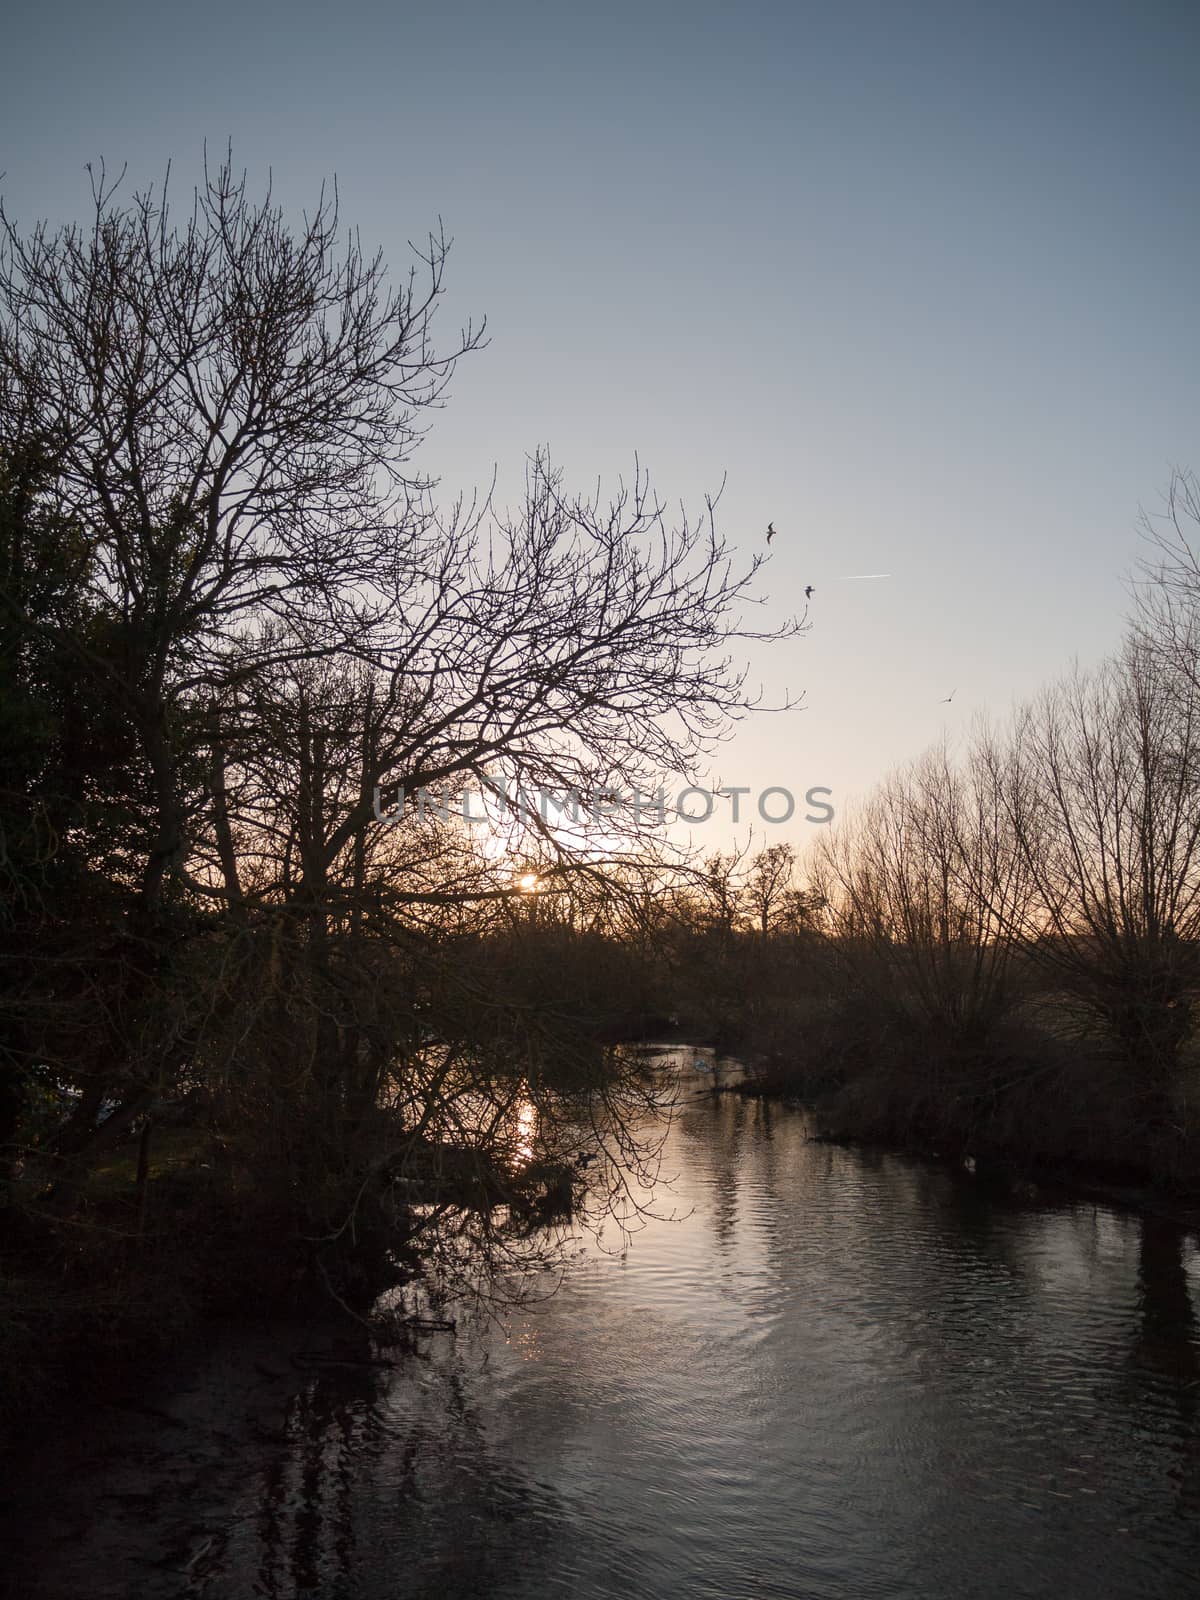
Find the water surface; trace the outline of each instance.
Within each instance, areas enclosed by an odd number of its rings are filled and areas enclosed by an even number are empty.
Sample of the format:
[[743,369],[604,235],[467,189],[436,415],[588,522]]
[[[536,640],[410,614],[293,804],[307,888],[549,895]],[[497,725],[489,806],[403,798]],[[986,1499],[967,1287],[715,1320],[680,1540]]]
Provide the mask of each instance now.
[[[799,1111],[711,1091],[686,1055],[666,1064],[680,1073],[683,1103],[670,1131],[653,1218],[623,1248],[616,1234],[583,1246],[552,1297],[505,1320],[420,1338],[416,1357],[392,1369],[333,1370],[288,1378],[279,1427],[263,1428],[235,1383],[219,1415],[221,1440],[181,1486],[161,1435],[158,1503],[127,1503],[152,1468],[135,1448],[108,1441],[104,1468],[77,1462],[64,1497],[69,1506],[84,1486],[105,1534],[60,1527],[43,1563],[42,1591],[24,1568],[22,1593],[336,1597],[340,1600],[471,1597],[818,1597],[822,1600],[910,1597],[1184,1597],[1200,1593],[1200,1351],[1194,1313],[1200,1270],[1194,1241],[1175,1224],[1035,1195],[1000,1195],[973,1176],[929,1162],[814,1144]],[[183,1427],[191,1415],[169,1396],[156,1405]],[[276,1372],[259,1350],[240,1354],[241,1367]],[[197,1379],[192,1412],[214,1398]]]

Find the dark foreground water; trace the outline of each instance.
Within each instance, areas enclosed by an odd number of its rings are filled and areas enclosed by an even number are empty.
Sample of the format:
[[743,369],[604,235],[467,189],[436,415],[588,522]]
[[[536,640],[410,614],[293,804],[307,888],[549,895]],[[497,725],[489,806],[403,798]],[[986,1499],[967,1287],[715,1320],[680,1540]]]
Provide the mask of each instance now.
[[421,1337],[416,1357],[389,1368],[300,1373],[269,1334],[191,1359],[190,1379],[39,1453],[4,1520],[15,1594],[339,1598],[470,1597],[914,1597],[1181,1597],[1200,1595],[1200,1263],[1193,1240],[1173,1224],[1035,1196],[1000,1196],[973,1177],[931,1163],[812,1144],[799,1112],[704,1090],[684,1062],[685,1103],[670,1134],[658,1209],[691,1215],[646,1225],[625,1253],[585,1249],[553,1297],[506,1324]]

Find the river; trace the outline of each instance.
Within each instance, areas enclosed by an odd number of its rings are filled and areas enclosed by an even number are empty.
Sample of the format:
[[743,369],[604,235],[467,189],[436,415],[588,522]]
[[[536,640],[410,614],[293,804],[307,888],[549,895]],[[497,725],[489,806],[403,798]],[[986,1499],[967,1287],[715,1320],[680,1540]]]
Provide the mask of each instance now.
[[303,1371],[280,1361],[270,1334],[190,1362],[190,1385],[167,1381],[142,1411],[41,1450],[8,1513],[12,1570],[22,1596],[207,1595],[233,1600],[316,1595],[336,1600],[574,1597],[851,1600],[1181,1597],[1200,1593],[1200,1254],[1180,1226],[1021,1188],[1000,1193],[970,1173],[930,1161],[813,1143],[801,1111],[710,1089],[687,1053],[663,1061],[681,1085],[651,1216],[630,1240],[583,1241],[553,1294],[502,1319],[419,1337],[415,1354],[391,1367]]

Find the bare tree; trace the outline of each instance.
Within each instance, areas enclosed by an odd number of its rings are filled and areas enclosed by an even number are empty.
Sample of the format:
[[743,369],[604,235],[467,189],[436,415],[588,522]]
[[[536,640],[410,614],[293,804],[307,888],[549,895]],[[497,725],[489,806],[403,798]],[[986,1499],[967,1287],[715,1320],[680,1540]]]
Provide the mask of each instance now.
[[425,524],[416,501],[423,484],[406,469],[425,412],[437,404],[458,356],[480,341],[469,328],[445,355],[434,352],[430,325],[448,251],[445,237],[432,235],[405,289],[388,291],[382,261],[341,242],[336,205],[323,196],[299,235],[269,198],[255,205],[228,160],[207,175],[178,226],[164,185],[120,205],[118,184],[96,181],[91,228],[37,229],[26,239],[0,210],[0,425],[11,440],[35,427],[53,453],[59,508],[89,530],[89,600],[109,624],[106,640],[76,638],[81,669],[101,675],[136,729],[155,796],[154,827],[145,852],[140,892],[152,907],[182,860],[184,822],[177,788],[181,709],[203,688],[244,677],[265,659],[352,646],[383,624],[396,598],[385,590],[398,555],[397,518],[411,540]]
[[796,852],[790,844],[784,843],[763,848],[753,859],[750,865],[745,890],[745,901],[761,935],[765,937],[782,915],[794,890],[793,880],[796,863]]
[[941,748],[891,779],[870,798],[858,816],[821,841],[816,878],[827,899],[840,957],[859,983],[894,1014],[964,1042],[983,1037],[1012,1007],[1013,918],[1020,920],[1028,897],[1028,879],[989,763],[978,757],[959,770]]
[[1054,688],[1019,719],[1008,758],[1007,804],[1035,890],[1020,930],[1030,951],[1067,994],[1098,1020],[1132,1069],[1147,1126],[1170,1125],[1181,1048],[1190,1033],[1200,963],[1200,799],[1194,782],[1200,721],[1200,685],[1135,637],[1121,655],[1090,674],[1079,672]]
[[1172,476],[1162,513],[1142,513],[1143,553],[1134,578],[1134,630],[1143,648],[1165,669],[1177,672],[1194,684],[1200,675],[1200,481],[1193,472],[1177,469]]
[[[494,911],[520,896],[511,870],[444,816],[380,819],[380,801],[397,788],[450,798],[501,779],[522,790],[652,795],[664,778],[695,779],[714,745],[754,703],[731,651],[748,639],[782,637],[743,626],[760,557],[736,567],[708,499],[695,517],[671,518],[641,469],[610,500],[570,495],[544,452],[530,460],[523,504],[513,514],[484,503],[440,505],[412,454],[458,358],[481,342],[471,327],[437,351],[430,328],[449,246],[440,231],[428,239],[404,288],[389,291],[383,263],[340,235],[336,204],[324,197],[297,231],[269,197],[257,204],[227,160],[205,180],[178,222],[164,187],[121,201],[120,186],[97,181],[91,226],[25,235],[0,211],[0,427],[12,447],[36,435],[51,462],[41,497],[84,541],[76,580],[91,624],[62,636],[127,731],[140,806],[115,877],[119,901],[106,958],[113,996],[105,1048],[71,1120],[74,1150],[137,1115],[164,1085],[205,1080],[232,1096],[245,1129],[272,1128],[288,1193],[312,1200],[313,1224],[331,1229],[367,1173],[392,1172],[381,1152],[398,1129],[404,1149],[454,1123],[464,1093],[492,1104],[501,1130],[520,1086],[543,1085],[544,1130],[555,1094],[580,1114],[565,1082],[614,1087],[605,1124],[620,1148],[639,1090],[624,1068],[546,1078],[549,1034],[502,995],[485,994],[450,947],[481,935]],[[509,797],[509,813],[546,893],[625,898],[662,853],[635,805],[606,808],[603,854],[589,825],[599,798],[566,828]],[[27,638],[43,636],[53,623],[10,590],[7,612]]]

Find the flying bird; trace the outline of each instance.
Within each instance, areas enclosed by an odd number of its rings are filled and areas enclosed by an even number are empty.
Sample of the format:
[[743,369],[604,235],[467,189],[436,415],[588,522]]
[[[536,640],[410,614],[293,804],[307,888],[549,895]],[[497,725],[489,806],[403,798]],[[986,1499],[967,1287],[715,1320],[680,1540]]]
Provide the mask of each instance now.
[[767,544],[770,544],[776,533],[772,522],[768,524],[766,539]]
[[938,702],[938,703],[945,704],[951,703],[957,691],[956,688],[951,694]]
[[806,600],[809,600],[815,591],[813,586],[811,584],[806,586],[804,592]]

